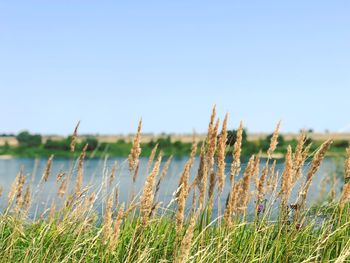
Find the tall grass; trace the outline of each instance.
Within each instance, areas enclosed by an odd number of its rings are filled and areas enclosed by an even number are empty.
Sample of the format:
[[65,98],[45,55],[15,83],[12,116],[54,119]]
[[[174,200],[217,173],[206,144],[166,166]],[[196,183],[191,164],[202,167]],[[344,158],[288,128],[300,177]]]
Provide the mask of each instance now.
[[[49,158],[42,179],[36,189],[20,170],[8,196],[7,207],[0,216],[0,262],[7,262],[346,262],[350,261],[350,209],[348,203],[350,196],[350,148],[344,166],[344,186],[340,197],[318,206],[307,207],[306,202],[309,188],[332,141],[328,139],[315,153],[309,154],[310,145],[305,145],[306,139],[305,134],[301,134],[295,149],[289,146],[285,158],[285,165],[281,176],[275,169],[276,163],[273,153],[278,143],[279,122],[273,134],[270,147],[266,153],[261,152],[251,156],[245,169],[241,166],[242,122],[239,127],[233,149],[226,147],[228,114],[224,119],[220,133],[215,106],[210,119],[206,138],[198,151],[195,137],[189,159],[179,175],[178,187],[170,204],[163,204],[157,195],[171,163],[171,158],[161,167],[162,155],[158,145],[153,150],[147,165],[147,173],[139,175],[146,179],[141,195],[134,195],[134,187],[130,186],[130,200],[126,203],[119,203],[116,173],[119,166],[115,163],[98,192],[91,192],[90,187],[83,185],[84,165],[86,146],[78,158],[75,169],[59,173],[56,178],[58,199],[64,199],[64,204],[53,202],[50,208],[41,215],[34,218],[28,216],[29,207],[35,202],[35,195],[52,175],[51,168],[54,157]],[[140,142],[142,138],[140,121],[128,160],[131,184],[136,181],[139,171]],[[199,168],[193,182],[189,176],[197,152],[199,152]],[[228,182],[230,191],[224,204],[219,202],[224,186]],[[295,185],[300,185],[297,200],[291,200],[290,194]],[[74,152],[79,123],[73,133],[71,148]],[[307,173],[303,174],[303,166],[310,157],[310,164]],[[232,162],[227,164],[226,152],[232,150]],[[261,157],[266,157],[265,166],[260,170]],[[75,177],[75,184],[71,193],[69,185]],[[97,202],[99,194],[104,200],[101,205]],[[97,213],[102,204],[103,214]],[[212,210],[217,200],[217,210]],[[277,214],[273,208],[278,205]],[[225,166],[230,166],[228,174]],[[244,176],[238,177],[241,171]]]

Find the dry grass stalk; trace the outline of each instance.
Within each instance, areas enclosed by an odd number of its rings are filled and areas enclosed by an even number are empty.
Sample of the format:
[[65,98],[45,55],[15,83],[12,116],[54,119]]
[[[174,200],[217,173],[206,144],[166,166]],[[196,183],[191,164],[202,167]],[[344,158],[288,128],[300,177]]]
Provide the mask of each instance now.
[[114,222],[113,228],[113,232],[110,238],[110,241],[109,246],[111,250],[114,250],[119,240],[120,228],[122,224],[124,213],[124,204],[122,204],[117,214],[117,216]]
[[113,200],[113,196],[111,193],[107,200],[105,209],[103,217],[103,221],[102,234],[103,240],[107,241],[110,237],[112,232],[112,214]]
[[157,182],[156,187],[155,193],[155,197],[157,197],[160,189],[160,185],[163,180],[167,174],[168,171],[173,157],[171,155],[166,162],[163,168],[160,176]]
[[119,202],[119,187],[115,187],[114,191],[115,199],[115,205],[118,206]]
[[96,193],[94,192],[93,191],[87,199],[86,198],[85,207],[86,209],[85,210],[87,211],[91,209],[96,200]]
[[3,192],[3,188],[4,187],[0,186],[0,198],[2,196]]
[[52,202],[52,205],[51,205],[49,214],[48,219],[49,223],[52,223],[55,217],[56,211],[56,206],[55,202]]
[[152,150],[148,160],[146,173],[148,174],[150,170],[153,163],[154,159],[155,158],[158,147],[158,143],[157,143]]
[[231,166],[230,175],[230,181],[233,181],[235,175],[239,174],[240,170],[240,165],[241,149],[242,145],[243,127],[243,123],[242,120],[236,134],[236,140],[233,147],[233,151],[232,155],[233,159]]
[[268,158],[271,159],[272,157],[272,155],[276,148],[278,143],[278,139],[279,131],[281,123],[281,121],[280,120],[277,124],[275,129],[271,138],[271,140],[269,148],[267,152]]
[[152,207],[154,200],[154,195],[153,188],[155,183],[155,179],[157,176],[159,171],[160,165],[162,159],[161,155],[159,155],[157,160],[152,171],[148,176],[146,179],[146,181],[143,189],[143,193],[140,200],[141,223],[144,227],[148,223]]
[[28,185],[25,192],[23,200],[22,208],[26,211],[28,211],[30,206],[31,196],[31,189],[30,185]]
[[191,205],[191,209],[190,210],[193,214],[196,209],[197,204],[196,193],[195,189],[194,188],[193,193]]
[[80,123],[80,122],[79,120],[75,128],[71,138],[70,148],[71,152],[74,152],[75,148],[77,142],[78,130]]
[[218,194],[219,194],[223,191],[225,180],[225,165],[226,167],[225,158],[226,149],[227,135],[227,127],[228,115],[227,113],[223,122],[222,129],[218,142],[217,157],[217,166],[218,186]]
[[133,143],[130,154],[129,153],[128,159],[129,165],[129,169],[130,171],[134,171],[136,168],[139,161],[139,157],[141,153],[140,143],[141,139],[141,133],[142,123],[142,119],[140,119],[137,130],[137,132],[134,138]]
[[191,249],[191,245],[194,231],[195,227],[200,211],[200,209],[198,209],[196,213],[191,217],[189,225],[183,238],[180,245],[179,252],[177,256],[174,261],[174,262],[179,263],[187,262],[190,254]]
[[256,157],[254,163],[253,174],[252,174],[256,188],[258,188],[259,182],[259,176],[260,164],[260,160],[261,152],[259,152]]
[[337,181],[336,173],[333,173],[332,179],[332,183],[330,193],[331,200],[334,201],[336,197],[336,193]]
[[83,179],[83,173],[84,173],[83,169],[84,161],[86,155],[87,147],[88,149],[88,144],[86,144],[83,149],[79,157],[78,164],[77,173],[76,186],[75,191],[76,195],[79,195],[81,190]]
[[42,179],[43,180],[46,182],[47,182],[49,176],[51,171],[52,163],[54,156],[55,155],[51,155],[48,160],[43,174]]
[[109,187],[111,187],[115,178],[115,175],[117,167],[117,162],[116,160],[113,164],[113,166],[112,166],[109,178]]

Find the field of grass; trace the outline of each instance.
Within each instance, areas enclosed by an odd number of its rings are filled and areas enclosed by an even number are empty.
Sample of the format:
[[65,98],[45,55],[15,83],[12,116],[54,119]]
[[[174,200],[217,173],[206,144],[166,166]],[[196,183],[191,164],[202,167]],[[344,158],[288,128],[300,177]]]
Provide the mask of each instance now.
[[[158,194],[171,160],[162,163],[162,147],[156,147],[150,152],[147,173],[142,175],[139,170],[139,160],[142,150],[140,146],[142,125],[140,121],[128,158],[131,183],[137,180],[144,180],[144,189],[137,195],[130,186],[130,198],[129,203],[119,203],[118,187],[129,187],[117,184],[116,165],[105,172],[100,191],[92,192],[90,186],[82,184],[87,147],[83,147],[75,164],[68,172],[55,175],[51,174],[51,168],[54,157],[49,158],[40,183],[36,186],[20,171],[7,197],[7,206],[0,216],[0,262],[350,262],[350,208],[348,203],[350,195],[350,149],[347,150],[347,158],[344,164],[344,182],[341,195],[337,197],[333,194],[323,202],[309,207],[306,201],[311,183],[333,141],[328,139],[314,152],[306,140],[305,134],[301,134],[296,145],[286,147],[284,171],[280,174],[276,171],[273,155],[278,143],[279,123],[271,137],[270,145],[264,153],[268,157],[262,170],[259,166],[262,153],[252,154],[244,170],[241,163],[243,124],[237,130],[236,139],[231,149],[227,144],[227,115],[220,129],[214,108],[211,116],[206,141],[198,145],[194,137],[187,162],[179,176],[178,188],[169,204],[159,200]],[[30,208],[35,204],[36,194],[43,187],[50,176],[56,176],[57,186],[57,202],[53,202],[51,207],[36,217],[31,217]],[[199,166],[195,179],[191,182],[189,176],[197,152],[199,152]],[[229,184],[231,190],[224,203],[217,203],[218,210],[213,208],[220,198],[225,184]],[[297,200],[291,200],[290,193],[295,185],[300,185]],[[76,144],[77,131],[75,131],[70,144],[71,152],[77,151]],[[232,155],[232,162],[225,164],[227,151]],[[305,174],[303,169],[307,160],[308,166]],[[226,173],[228,165],[231,171]]]

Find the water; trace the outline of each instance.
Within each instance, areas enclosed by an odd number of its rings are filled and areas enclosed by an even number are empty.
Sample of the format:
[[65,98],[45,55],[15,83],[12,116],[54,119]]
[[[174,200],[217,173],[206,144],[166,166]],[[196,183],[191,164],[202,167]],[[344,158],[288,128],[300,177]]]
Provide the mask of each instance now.
[[[2,211],[7,205],[7,198],[11,185],[22,166],[28,181],[29,179],[34,185],[32,201],[33,200],[30,212],[31,216],[37,216],[51,206],[53,201],[58,200],[57,191],[59,185],[56,181],[56,175],[61,171],[69,173],[69,170],[73,168],[71,188],[71,192],[74,187],[74,182],[76,174],[76,165],[75,161],[64,159],[54,159],[50,176],[48,180],[42,187],[38,187],[41,178],[46,166],[47,159],[13,158],[15,159],[0,159],[0,185],[3,189],[3,193],[0,199],[0,210]],[[146,176],[146,172],[148,159],[141,157],[140,164],[139,175],[134,185],[132,185],[132,176],[128,169],[128,164],[125,158],[112,158],[110,159],[90,159],[85,161],[84,170],[84,186],[91,185],[91,190],[99,193],[100,200],[104,198],[107,194],[105,188],[101,187],[103,181],[109,174],[113,164],[116,160],[118,164],[114,185],[119,187],[119,202],[128,202],[133,193],[137,196],[142,190]],[[180,175],[188,158],[174,158],[171,164],[167,175],[162,182],[159,194],[159,199],[162,203],[162,207],[166,207],[173,198],[173,194],[177,188]],[[342,170],[342,163],[330,158],[326,158],[323,162],[317,175],[315,176],[308,195],[308,203],[315,202],[327,196],[320,196],[320,183],[327,177]],[[216,211],[218,203],[223,207],[229,190],[229,176],[227,176],[223,193],[219,203],[216,199],[214,203],[214,212]],[[200,159],[196,159],[193,167],[191,171],[191,180],[193,179],[197,171]],[[297,189],[293,189],[290,200],[295,200],[297,193]],[[276,170],[283,171],[283,163],[277,163]],[[326,194],[329,194],[330,184],[326,184]],[[226,174],[229,174],[229,165],[226,166]],[[309,167],[305,164],[304,171],[304,175]],[[242,163],[242,170],[244,170],[246,164]],[[250,207],[254,206],[254,202],[250,202]],[[162,168],[166,160],[163,160],[161,167]],[[262,161],[260,165],[262,166],[266,163]],[[252,186],[250,190],[254,190]]]

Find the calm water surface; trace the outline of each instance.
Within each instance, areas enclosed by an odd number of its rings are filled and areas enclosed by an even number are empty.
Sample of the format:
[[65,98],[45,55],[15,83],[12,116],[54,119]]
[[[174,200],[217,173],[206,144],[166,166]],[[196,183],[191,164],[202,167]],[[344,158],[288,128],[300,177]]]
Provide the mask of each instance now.
[[[8,194],[12,183],[22,166],[28,180],[32,182],[34,186],[33,193],[33,202],[30,214],[35,216],[42,212],[50,206],[54,200],[58,200],[57,195],[58,184],[56,182],[56,175],[61,171],[69,173],[69,169],[73,171],[72,176],[71,190],[73,189],[76,172],[76,165],[75,161],[64,159],[54,159],[51,174],[48,181],[41,187],[36,187],[39,183],[46,166],[47,159],[37,159],[16,158],[12,159],[0,159],[0,185],[3,189],[3,193],[0,199],[0,206],[1,212],[6,207]],[[105,188],[101,187],[102,183],[109,174],[113,164],[116,160],[118,164],[114,185],[119,187],[120,192],[119,197],[120,202],[127,202],[134,191],[136,195],[142,190],[145,179],[148,159],[145,158],[141,159],[139,175],[134,186],[132,186],[132,176],[128,170],[128,165],[125,158],[113,158],[109,159],[91,159],[85,161],[84,172],[84,185],[91,185],[93,191],[98,192],[101,199],[107,195]],[[179,177],[188,158],[175,158],[172,162],[167,175],[162,182],[159,197],[163,207],[167,206],[173,197],[173,194],[178,185]],[[330,158],[326,158],[322,164],[318,173],[315,177],[309,193],[308,202],[316,202],[320,197],[320,185],[323,179],[328,177],[334,173],[342,170],[342,163]],[[229,178],[227,177],[224,191],[219,202],[217,200],[213,204],[216,211],[218,202],[223,208],[229,189]],[[196,159],[193,167],[191,171],[191,178],[193,179],[198,169],[199,159]],[[283,163],[278,163],[276,169],[282,172],[283,168]],[[291,200],[295,200],[297,189],[292,192]],[[304,175],[309,167],[305,164],[304,171]],[[330,185],[326,185],[326,190],[330,190]],[[229,166],[227,165],[226,170],[229,175]],[[161,163],[163,167],[166,160]],[[261,166],[266,163],[262,161]],[[243,169],[246,164],[242,164]],[[251,190],[254,190],[252,185]],[[255,205],[251,203],[250,206]]]

